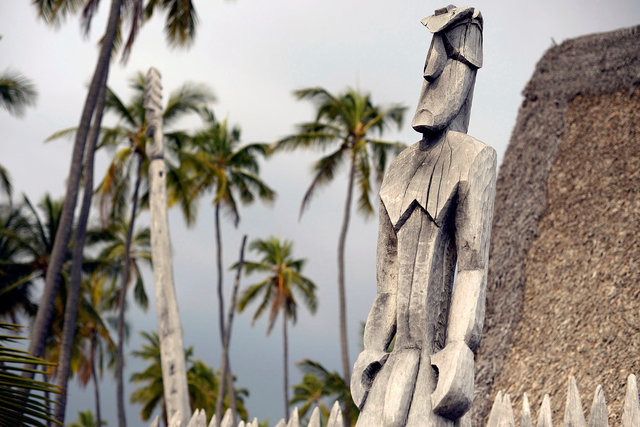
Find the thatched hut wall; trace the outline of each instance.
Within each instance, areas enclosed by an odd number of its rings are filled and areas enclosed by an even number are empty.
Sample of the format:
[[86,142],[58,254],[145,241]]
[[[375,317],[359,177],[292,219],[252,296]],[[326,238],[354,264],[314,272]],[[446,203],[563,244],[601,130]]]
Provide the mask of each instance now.
[[602,383],[611,412],[619,409],[627,374],[640,372],[640,114],[640,51],[640,26],[568,40],[549,49],[538,63],[531,79],[523,91],[524,98],[498,177],[490,257],[485,327],[477,362],[474,426],[482,424],[499,389],[509,391],[516,407],[523,391],[527,391],[535,413],[545,392],[552,396],[554,420],[559,419],[569,373],[577,377],[585,409],[590,405],[596,383]]

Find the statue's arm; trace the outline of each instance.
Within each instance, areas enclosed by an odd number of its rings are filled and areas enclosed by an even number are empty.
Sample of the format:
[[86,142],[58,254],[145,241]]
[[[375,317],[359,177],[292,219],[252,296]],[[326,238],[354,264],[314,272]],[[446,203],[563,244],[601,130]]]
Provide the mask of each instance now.
[[485,147],[475,158],[470,168],[467,181],[461,183],[458,206],[455,221],[455,234],[458,262],[456,281],[450,308],[447,332],[447,343],[463,341],[474,352],[479,345],[484,319],[489,248],[495,191],[497,153],[490,147]]
[[362,407],[369,389],[376,375],[386,361],[387,355],[386,351],[395,334],[396,329],[397,261],[397,238],[384,205],[380,200],[379,226],[376,258],[377,274],[377,293],[365,325],[364,336],[364,350],[358,357],[354,366],[351,382],[351,391],[354,401],[358,407]]
[[471,166],[467,180],[460,183],[458,203],[455,220],[455,236],[458,258],[458,270],[450,307],[445,348],[431,357],[431,364],[438,367],[439,373],[437,386],[431,396],[433,410],[438,414],[454,420],[463,415],[470,407],[473,399],[474,381],[474,353],[480,341],[484,317],[489,244],[495,191],[496,154],[492,148],[486,147],[476,157]]

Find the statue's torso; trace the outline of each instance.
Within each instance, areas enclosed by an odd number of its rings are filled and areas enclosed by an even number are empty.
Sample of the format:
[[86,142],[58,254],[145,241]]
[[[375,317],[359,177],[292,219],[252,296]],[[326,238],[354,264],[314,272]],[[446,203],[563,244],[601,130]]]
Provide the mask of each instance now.
[[382,184],[380,196],[397,236],[398,248],[398,283],[396,348],[418,348],[426,350],[427,354],[433,354],[444,346],[449,305],[456,259],[454,232],[454,223],[459,184],[468,179],[469,168],[477,154],[486,146],[468,135],[450,131],[438,145],[426,148],[417,143],[406,149],[392,162]]

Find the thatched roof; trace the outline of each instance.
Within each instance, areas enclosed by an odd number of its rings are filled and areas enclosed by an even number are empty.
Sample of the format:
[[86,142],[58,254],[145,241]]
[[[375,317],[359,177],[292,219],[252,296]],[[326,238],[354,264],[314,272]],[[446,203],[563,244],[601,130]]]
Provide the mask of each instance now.
[[619,410],[627,375],[640,372],[640,216],[640,89],[636,90],[640,83],[640,26],[572,39],[548,50],[539,62],[533,75],[523,92],[524,98],[498,177],[490,257],[485,327],[477,362],[474,425],[481,425],[499,388],[510,392],[518,418],[521,394],[527,390],[535,414],[545,392],[551,395],[555,422],[560,420],[569,372],[576,376],[585,409],[590,406],[596,384],[602,383],[611,413]]

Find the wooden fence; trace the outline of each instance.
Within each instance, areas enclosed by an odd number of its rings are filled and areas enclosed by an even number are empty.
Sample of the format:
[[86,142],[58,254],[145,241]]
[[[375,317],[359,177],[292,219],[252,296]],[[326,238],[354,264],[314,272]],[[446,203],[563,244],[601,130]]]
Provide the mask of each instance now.
[[[600,384],[596,389],[588,418],[588,422],[583,412],[581,400],[575,378],[571,376],[569,381],[562,427],[608,427],[609,414],[603,390]],[[531,411],[527,394],[523,394],[523,401],[520,422],[516,424],[514,413],[509,394],[504,394],[501,390],[497,395],[493,404],[486,427],[533,427],[533,416]],[[636,376],[632,374],[627,379],[626,393],[621,415],[622,427],[640,427],[640,403]],[[536,427],[553,427],[552,414],[549,394],[544,397],[538,413]],[[339,403],[335,402],[331,411],[327,427],[342,427],[342,415]],[[205,410],[196,410],[186,427],[207,427]],[[294,408],[287,423],[282,418],[274,427],[302,427],[299,418],[298,409]],[[319,407],[315,407],[306,427],[321,427]],[[234,427],[230,410],[226,411],[219,427]],[[237,427],[258,427],[258,421],[255,417],[251,422],[240,421]],[[179,413],[169,423],[169,427],[183,427],[180,422]],[[469,417],[465,415],[459,424],[461,426],[471,426]],[[150,427],[158,427],[159,421],[157,417]],[[208,427],[214,427],[214,416]]]

